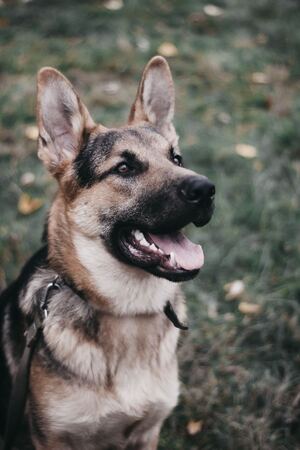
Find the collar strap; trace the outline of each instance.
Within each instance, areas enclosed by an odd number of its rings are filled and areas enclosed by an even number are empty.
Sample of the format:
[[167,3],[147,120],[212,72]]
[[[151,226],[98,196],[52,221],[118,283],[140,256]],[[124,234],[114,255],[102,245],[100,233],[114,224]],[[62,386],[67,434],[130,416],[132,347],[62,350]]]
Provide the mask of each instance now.
[[175,327],[180,329],[183,330],[188,330],[188,326],[182,323],[179,319],[170,301],[167,301],[167,302],[164,308],[164,312],[168,319],[172,322]]
[[[47,286],[40,289],[36,294],[36,304],[38,308],[38,313],[34,315],[34,320],[32,324],[27,331],[26,336],[27,345],[30,346],[32,341],[36,339],[37,334],[42,327],[43,320],[48,317],[48,302],[51,294],[53,290],[61,290],[64,285],[67,286],[80,296],[77,290],[69,283],[64,280],[58,275]],[[184,330],[188,330],[188,326],[180,321],[170,301],[167,301],[164,308],[164,312],[166,316],[173,324],[177,328]]]
[[[42,310],[43,308],[46,318],[47,316],[47,301],[49,293],[52,289],[62,289],[63,285],[67,286],[77,294],[80,298],[85,298],[82,292],[78,291],[74,285],[70,282],[63,279],[57,275],[53,281],[47,285],[45,297],[43,303]],[[173,324],[177,328],[184,330],[188,330],[189,328],[188,326],[180,321],[170,301],[167,301],[164,308],[164,312],[166,316]]]

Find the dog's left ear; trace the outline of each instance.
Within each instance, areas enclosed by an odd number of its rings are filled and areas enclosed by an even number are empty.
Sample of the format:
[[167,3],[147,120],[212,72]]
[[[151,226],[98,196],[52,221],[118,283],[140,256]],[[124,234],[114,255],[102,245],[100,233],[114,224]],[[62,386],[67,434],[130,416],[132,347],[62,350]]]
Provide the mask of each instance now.
[[63,171],[67,164],[75,158],[82,144],[84,133],[92,129],[95,125],[85,106],[81,101],[75,90],[69,81],[58,71],[50,67],[45,67],[39,71],[37,82],[38,91],[37,100],[37,113],[39,132],[39,144],[38,155],[52,174],[57,176]]
[[157,127],[161,133],[167,137],[174,132],[172,122],[174,115],[175,97],[173,81],[170,69],[166,60],[160,56],[154,56],[148,63],[144,70],[138,89],[136,98],[132,106],[129,118],[129,124],[137,123],[141,121],[147,121]]

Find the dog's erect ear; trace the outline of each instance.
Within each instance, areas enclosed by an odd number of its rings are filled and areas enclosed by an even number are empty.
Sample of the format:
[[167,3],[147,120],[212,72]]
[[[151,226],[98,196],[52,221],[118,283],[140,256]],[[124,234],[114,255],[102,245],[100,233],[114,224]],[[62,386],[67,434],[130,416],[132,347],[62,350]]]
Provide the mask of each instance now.
[[128,123],[132,124],[142,121],[148,121],[154,125],[164,134],[168,131],[174,116],[174,110],[175,100],[174,87],[171,72],[167,62],[162,56],[154,56],[148,63],[144,70],[138,89],[136,98],[131,110]]
[[76,156],[82,143],[84,132],[92,129],[95,125],[89,114],[87,109],[81,101],[70,82],[59,72],[55,69],[47,67],[39,70],[37,84],[38,88],[37,103],[37,112],[39,132],[39,144],[38,155],[43,161],[51,173],[55,175],[61,172],[68,162],[72,161]]

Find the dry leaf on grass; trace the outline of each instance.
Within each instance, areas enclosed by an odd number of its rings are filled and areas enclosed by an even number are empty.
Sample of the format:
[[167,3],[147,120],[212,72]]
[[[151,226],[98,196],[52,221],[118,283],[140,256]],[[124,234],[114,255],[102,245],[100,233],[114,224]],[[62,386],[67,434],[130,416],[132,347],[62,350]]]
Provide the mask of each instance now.
[[245,302],[241,302],[238,307],[239,311],[244,314],[247,315],[257,315],[261,313],[262,309],[261,305],[253,303]]
[[114,95],[118,93],[121,87],[121,86],[120,82],[111,80],[113,81],[109,81],[103,84],[103,88],[104,92],[110,95]]
[[113,11],[121,9],[123,6],[123,1],[121,0],[109,0],[104,3],[104,7],[109,10],[111,10]]
[[243,281],[241,280],[236,280],[231,282],[224,285],[224,289],[226,293],[225,298],[227,300],[236,300],[241,298],[245,291],[245,285]]
[[257,152],[256,147],[246,144],[241,143],[243,144],[237,144],[235,148],[236,153],[241,156],[245,158],[250,158],[248,159],[254,158],[257,156]]
[[24,186],[29,186],[33,184],[35,180],[35,175],[31,172],[26,172],[21,176],[20,181],[21,185]]
[[189,435],[194,435],[202,431],[203,425],[203,421],[199,420],[200,421],[196,421],[190,420],[192,421],[189,421],[186,428]]
[[159,46],[158,50],[157,50],[160,55],[167,57],[172,57],[177,55],[178,54],[178,50],[176,46],[172,43],[170,42],[164,42]]
[[140,36],[142,37],[137,38],[137,47],[143,52],[147,52],[150,48],[150,43],[148,39],[144,37]]
[[25,215],[29,215],[38,210],[43,204],[43,200],[39,198],[34,198],[29,195],[25,193],[22,193],[19,199],[18,206],[18,210],[21,214]]
[[253,72],[251,76],[251,82],[255,84],[259,84],[264,85],[269,83],[270,81],[268,75],[262,72]]
[[39,133],[38,128],[34,125],[30,125],[25,128],[25,136],[29,139],[35,141],[38,139]]
[[267,43],[268,42],[268,38],[267,35],[263,34],[264,33],[259,33],[256,37],[256,41],[258,44],[263,45]]
[[300,160],[295,160],[297,161],[292,162],[292,166],[297,173],[300,174]]
[[212,17],[218,17],[224,14],[224,10],[221,8],[213,4],[208,4],[204,6],[203,10],[206,15]]

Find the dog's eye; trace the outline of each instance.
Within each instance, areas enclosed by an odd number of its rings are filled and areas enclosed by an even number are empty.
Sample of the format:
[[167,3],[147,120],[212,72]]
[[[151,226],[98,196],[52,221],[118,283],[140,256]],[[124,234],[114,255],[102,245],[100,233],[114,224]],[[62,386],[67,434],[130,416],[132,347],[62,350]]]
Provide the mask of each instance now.
[[181,155],[173,155],[172,160],[173,158],[173,162],[177,165],[181,167],[183,166],[183,161]]
[[132,171],[132,169],[127,163],[123,162],[124,163],[120,163],[116,168],[117,173],[122,174],[127,174]]

